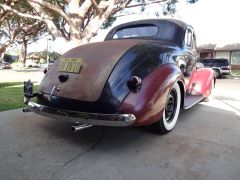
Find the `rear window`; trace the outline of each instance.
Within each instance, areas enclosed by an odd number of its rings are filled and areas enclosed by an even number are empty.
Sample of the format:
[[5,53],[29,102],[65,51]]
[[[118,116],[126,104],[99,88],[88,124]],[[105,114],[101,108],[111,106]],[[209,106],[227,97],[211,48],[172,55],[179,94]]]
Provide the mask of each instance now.
[[157,35],[158,29],[158,27],[153,25],[143,25],[139,26],[140,25],[136,26],[129,26],[119,30],[114,34],[113,39],[129,38],[134,37],[148,37]]

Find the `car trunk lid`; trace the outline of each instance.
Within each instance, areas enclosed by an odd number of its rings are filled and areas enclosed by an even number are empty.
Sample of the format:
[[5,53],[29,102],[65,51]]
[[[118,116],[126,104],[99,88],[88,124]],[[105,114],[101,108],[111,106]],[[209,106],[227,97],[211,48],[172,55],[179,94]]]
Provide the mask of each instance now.
[[[40,92],[54,96],[58,96],[78,100],[92,102],[96,101],[100,96],[106,82],[111,72],[118,61],[125,52],[130,48],[144,40],[131,39],[127,40],[116,40],[93,43],[88,44],[77,47],[67,52],[56,61],[54,63],[44,77],[41,83],[40,88]],[[69,65],[70,60],[72,62]]]

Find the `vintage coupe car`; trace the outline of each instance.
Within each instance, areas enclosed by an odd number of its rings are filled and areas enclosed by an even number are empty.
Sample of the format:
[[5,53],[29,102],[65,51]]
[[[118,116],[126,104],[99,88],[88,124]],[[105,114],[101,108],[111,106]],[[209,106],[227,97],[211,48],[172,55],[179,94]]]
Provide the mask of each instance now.
[[[41,115],[74,123],[73,131],[96,125],[107,126],[139,126],[152,125],[156,131],[163,134],[171,131],[174,127],[177,121],[180,109],[187,109],[191,107],[209,96],[215,83],[215,79],[213,70],[209,68],[202,68],[201,64],[197,63],[197,55],[195,34],[193,28],[182,21],[171,19],[148,19],[122,24],[112,29],[108,34],[103,42],[91,43],[74,48],[62,55],[50,68],[46,73],[40,85],[40,89],[38,93],[32,93],[32,82],[25,82],[24,89],[26,109]],[[32,97],[37,97],[37,104],[31,100]]]

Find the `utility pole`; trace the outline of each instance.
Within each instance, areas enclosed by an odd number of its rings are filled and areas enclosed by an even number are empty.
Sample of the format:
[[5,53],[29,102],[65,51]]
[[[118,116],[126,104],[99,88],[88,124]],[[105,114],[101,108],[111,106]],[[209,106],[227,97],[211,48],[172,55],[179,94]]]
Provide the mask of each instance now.
[[52,39],[50,33],[48,33],[47,40],[47,48],[46,57],[47,55],[46,59],[47,63],[47,67],[49,67],[49,63],[50,55],[49,50],[50,48],[49,41],[53,40]]
[[46,55],[47,67],[49,66],[49,43],[48,45],[49,41],[48,43],[49,39],[47,36],[47,50]]

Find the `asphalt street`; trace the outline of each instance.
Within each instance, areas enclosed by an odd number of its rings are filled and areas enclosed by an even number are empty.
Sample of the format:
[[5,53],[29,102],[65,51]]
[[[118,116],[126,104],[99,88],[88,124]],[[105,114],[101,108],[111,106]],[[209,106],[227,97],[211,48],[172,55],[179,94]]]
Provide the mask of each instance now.
[[50,119],[39,116],[32,113],[23,113],[21,109],[2,112],[0,114],[0,180],[26,180],[30,179],[43,180],[113,180],[186,180],[240,180],[240,80],[231,80],[223,79],[217,81],[217,85],[209,102],[200,103],[191,109],[181,112],[178,123],[172,132],[163,136],[152,133],[144,128],[134,128],[92,127],[76,133],[71,132],[71,124]]

